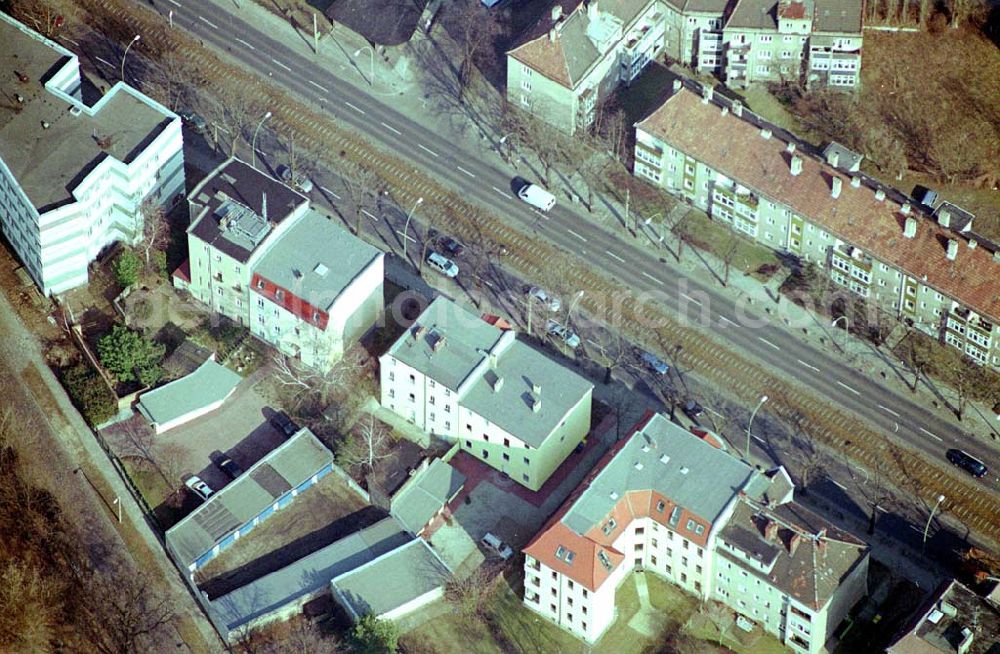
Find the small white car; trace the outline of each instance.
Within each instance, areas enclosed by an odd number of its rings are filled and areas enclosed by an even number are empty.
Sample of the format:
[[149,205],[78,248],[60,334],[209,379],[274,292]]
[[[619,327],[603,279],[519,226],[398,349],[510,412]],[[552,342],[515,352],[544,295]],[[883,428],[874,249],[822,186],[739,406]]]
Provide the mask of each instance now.
[[527,183],[518,190],[518,197],[528,204],[544,212],[548,212],[556,203],[556,197],[545,189],[535,184]]
[[293,175],[291,169],[287,166],[283,165],[279,165],[277,171],[281,180],[287,184],[289,184],[304,193],[310,193],[314,187],[313,182],[307,177],[299,173]]
[[513,555],[513,549],[505,543],[498,537],[489,532],[480,540],[484,547],[498,555],[504,560],[509,560]]
[[574,332],[567,327],[554,320],[549,320],[546,326],[546,331],[550,336],[561,339],[570,349],[575,349],[580,346],[581,342],[580,337]]
[[426,262],[434,269],[450,278],[454,278],[458,276],[459,272],[458,266],[452,261],[438,252],[431,251],[427,256]]
[[191,476],[185,483],[186,487],[202,499],[207,500],[215,492],[206,483],[197,476]]
[[538,287],[533,287],[529,292],[530,297],[538,301],[552,312],[556,312],[560,310],[561,306],[560,298],[552,296],[546,291]]

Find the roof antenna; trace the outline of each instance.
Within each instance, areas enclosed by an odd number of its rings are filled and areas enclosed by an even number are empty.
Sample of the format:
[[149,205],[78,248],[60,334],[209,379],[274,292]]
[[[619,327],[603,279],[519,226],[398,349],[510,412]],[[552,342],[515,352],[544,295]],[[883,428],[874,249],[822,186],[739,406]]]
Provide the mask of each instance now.
[[266,191],[262,193],[262,216],[265,221],[267,221],[267,198]]

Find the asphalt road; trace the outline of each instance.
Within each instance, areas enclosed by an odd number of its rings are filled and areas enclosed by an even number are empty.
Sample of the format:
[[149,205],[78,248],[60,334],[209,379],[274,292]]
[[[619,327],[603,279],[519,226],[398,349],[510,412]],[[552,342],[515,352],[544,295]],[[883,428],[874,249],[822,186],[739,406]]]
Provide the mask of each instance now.
[[[711,325],[705,325],[745,356],[751,356],[770,366],[777,374],[813,390],[866,422],[942,460],[947,447],[960,447],[984,460],[994,470],[1000,470],[1000,455],[983,442],[969,438],[965,431],[802,341],[763,316],[736,306],[732,300],[695,278],[679,278],[650,253],[626,243],[567,206],[558,206],[547,215],[541,215],[512,196],[509,173],[456,148],[455,143],[428,126],[388,105],[383,98],[368,95],[318,66],[311,60],[214,3],[191,0],[156,0],[156,8],[165,15],[172,10],[174,26],[188,30],[208,46],[226,50],[248,67],[268,74],[290,91],[325,107],[341,123],[419,166],[442,183],[460,190],[465,198],[521,224],[526,229],[535,226],[539,234],[570,252],[576,252],[638,293],[651,292],[671,311],[693,315],[708,306]],[[760,326],[743,326],[750,319]]]

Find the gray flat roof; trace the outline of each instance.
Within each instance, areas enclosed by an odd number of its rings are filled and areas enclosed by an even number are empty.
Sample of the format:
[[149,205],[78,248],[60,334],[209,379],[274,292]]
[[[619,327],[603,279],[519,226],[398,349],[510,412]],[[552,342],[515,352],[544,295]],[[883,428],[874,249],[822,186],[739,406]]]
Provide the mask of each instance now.
[[714,523],[733,498],[746,484],[754,472],[753,468],[672,422],[660,414],[655,414],[641,431],[635,433],[589,485],[563,517],[562,522],[578,534],[583,534],[603,520],[620,498],[630,491],[649,489],[658,492],[694,514]]
[[760,29],[777,29],[777,4],[776,0],[739,0],[725,24],[725,28]]
[[449,569],[423,539],[416,539],[334,579],[331,585],[339,600],[357,617],[368,614],[383,615],[444,585],[450,575]]
[[863,0],[815,0],[815,14],[813,26],[813,32],[819,32],[861,34],[862,30],[862,16]]
[[188,565],[213,547],[226,536],[258,515],[280,497],[312,476],[333,461],[333,455],[312,433],[308,428],[304,428],[252,466],[247,472],[214,494],[191,513],[167,531],[166,540],[180,559],[179,564]]
[[[362,530],[351,534],[286,566],[210,602],[211,613],[218,626],[230,631],[281,608],[301,597],[327,586],[334,578],[369,562],[408,543],[411,539],[393,517],[388,517]],[[387,585],[395,589],[395,579]],[[387,578],[381,582],[387,584]]]
[[[400,361],[422,372],[432,379],[453,391],[457,391],[458,387],[484,358],[486,353],[501,337],[504,332],[440,295],[428,306],[411,327],[400,336],[387,353]],[[434,346],[442,337],[446,340],[434,351]],[[426,328],[421,333],[420,327]]]
[[[69,112],[73,105],[46,90],[44,84],[67,66],[78,66],[73,53],[31,31],[7,15],[0,13],[0,66],[5,72],[0,77],[0,96],[5,100],[0,106],[0,157],[13,174],[32,203],[40,213],[72,200],[71,190],[107,156],[129,164],[177,116],[133,89],[118,83],[91,108],[84,109],[76,117]],[[110,143],[106,149],[99,146],[98,139],[105,139]],[[16,74],[22,74],[27,81],[21,82]],[[18,94],[24,101],[15,105]]]
[[255,268],[255,272],[278,286],[288,290],[315,307],[328,310],[348,285],[381,256],[382,252],[354,236],[325,216],[310,210],[292,226],[264,252]]
[[165,423],[225,398],[234,390],[241,380],[239,375],[212,360],[207,360],[193,372],[179,379],[142,394],[139,399],[138,410],[152,422],[160,424]]
[[[195,187],[189,196],[192,220],[188,232],[244,264],[261,244],[262,240],[271,226],[279,224],[302,206],[308,203],[308,199],[280,181],[240,160],[231,158],[219,166]],[[221,215],[228,208],[255,234],[253,239],[248,238],[239,230],[230,228]],[[265,231],[262,237],[253,227]],[[254,216],[258,219],[259,224],[254,222]]]
[[[516,340],[496,358],[496,365],[480,377],[460,400],[462,404],[533,447],[539,447],[565,417],[594,387],[589,381],[524,343]],[[533,386],[539,386],[541,391],[537,398],[533,397]],[[535,399],[542,401],[537,413],[533,407]],[[504,380],[498,391],[494,389],[498,378]]]
[[408,531],[418,533],[439,510],[458,493],[465,481],[465,476],[453,467],[440,459],[434,459],[430,464],[395,495],[391,502],[391,514],[397,518]]

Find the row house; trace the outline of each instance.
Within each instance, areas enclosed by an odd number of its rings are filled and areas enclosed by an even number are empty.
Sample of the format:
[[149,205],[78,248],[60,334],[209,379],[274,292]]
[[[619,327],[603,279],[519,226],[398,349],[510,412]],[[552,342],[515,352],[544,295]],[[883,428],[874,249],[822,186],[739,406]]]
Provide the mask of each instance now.
[[436,298],[380,359],[381,405],[429,433],[459,444],[459,448],[535,492],[578,445],[590,430],[592,384],[517,339],[514,330],[502,330],[443,297]]
[[143,235],[144,208],[170,208],[185,192],[181,119],[170,110],[120,81],[90,106],[83,99],[79,61],[77,55],[0,12],[0,61],[5,62],[0,92],[5,101],[0,108],[0,228],[35,284],[48,296],[88,284],[88,265],[117,240],[135,244]]
[[350,347],[378,322],[384,307],[384,254],[346,231],[335,223],[310,208],[308,199],[279,181],[237,159],[229,159],[207,176],[189,195],[192,221],[188,229],[188,260],[173,275],[174,284],[224,316],[249,329],[254,336],[308,366],[328,371]]
[[799,652],[817,653],[852,606],[866,593],[868,547],[794,503],[792,482],[782,468],[763,473],[728,454],[713,440],[690,433],[661,415],[654,415],[638,426],[634,434],[614,446],[525,548],[524,605],[588,643],[595,643],[614,622],[616,589],[633,571],[641,570],[659,575],[702,601],[718,601],[732,608],[736,617],[757,624]]
[[685,199],[748,238],[821,267],[848,294],[871,303],[962,351],[979,364],[1000,367],[1000,333],[995,328],[1000,311],[1000,252],[995,245],[979,238],[971,230],[972,216],[945,202],[932,211],[917,204],[901,193],[857,171],[860,157],[834,144],[821,152],[768,124],[736,102],[717,97],[709,88],[675,84],[672,97],[636,126],[634,175]]
[[858,0],[737,0],[726,20],[722,33],[722,48],[725,52],[716,71],[722,73],[729,86],[743,88],[757,82],[787,82],[800,83],[809,88],[823,87],[853,89],[859,85],[862,50],[862,2]]

